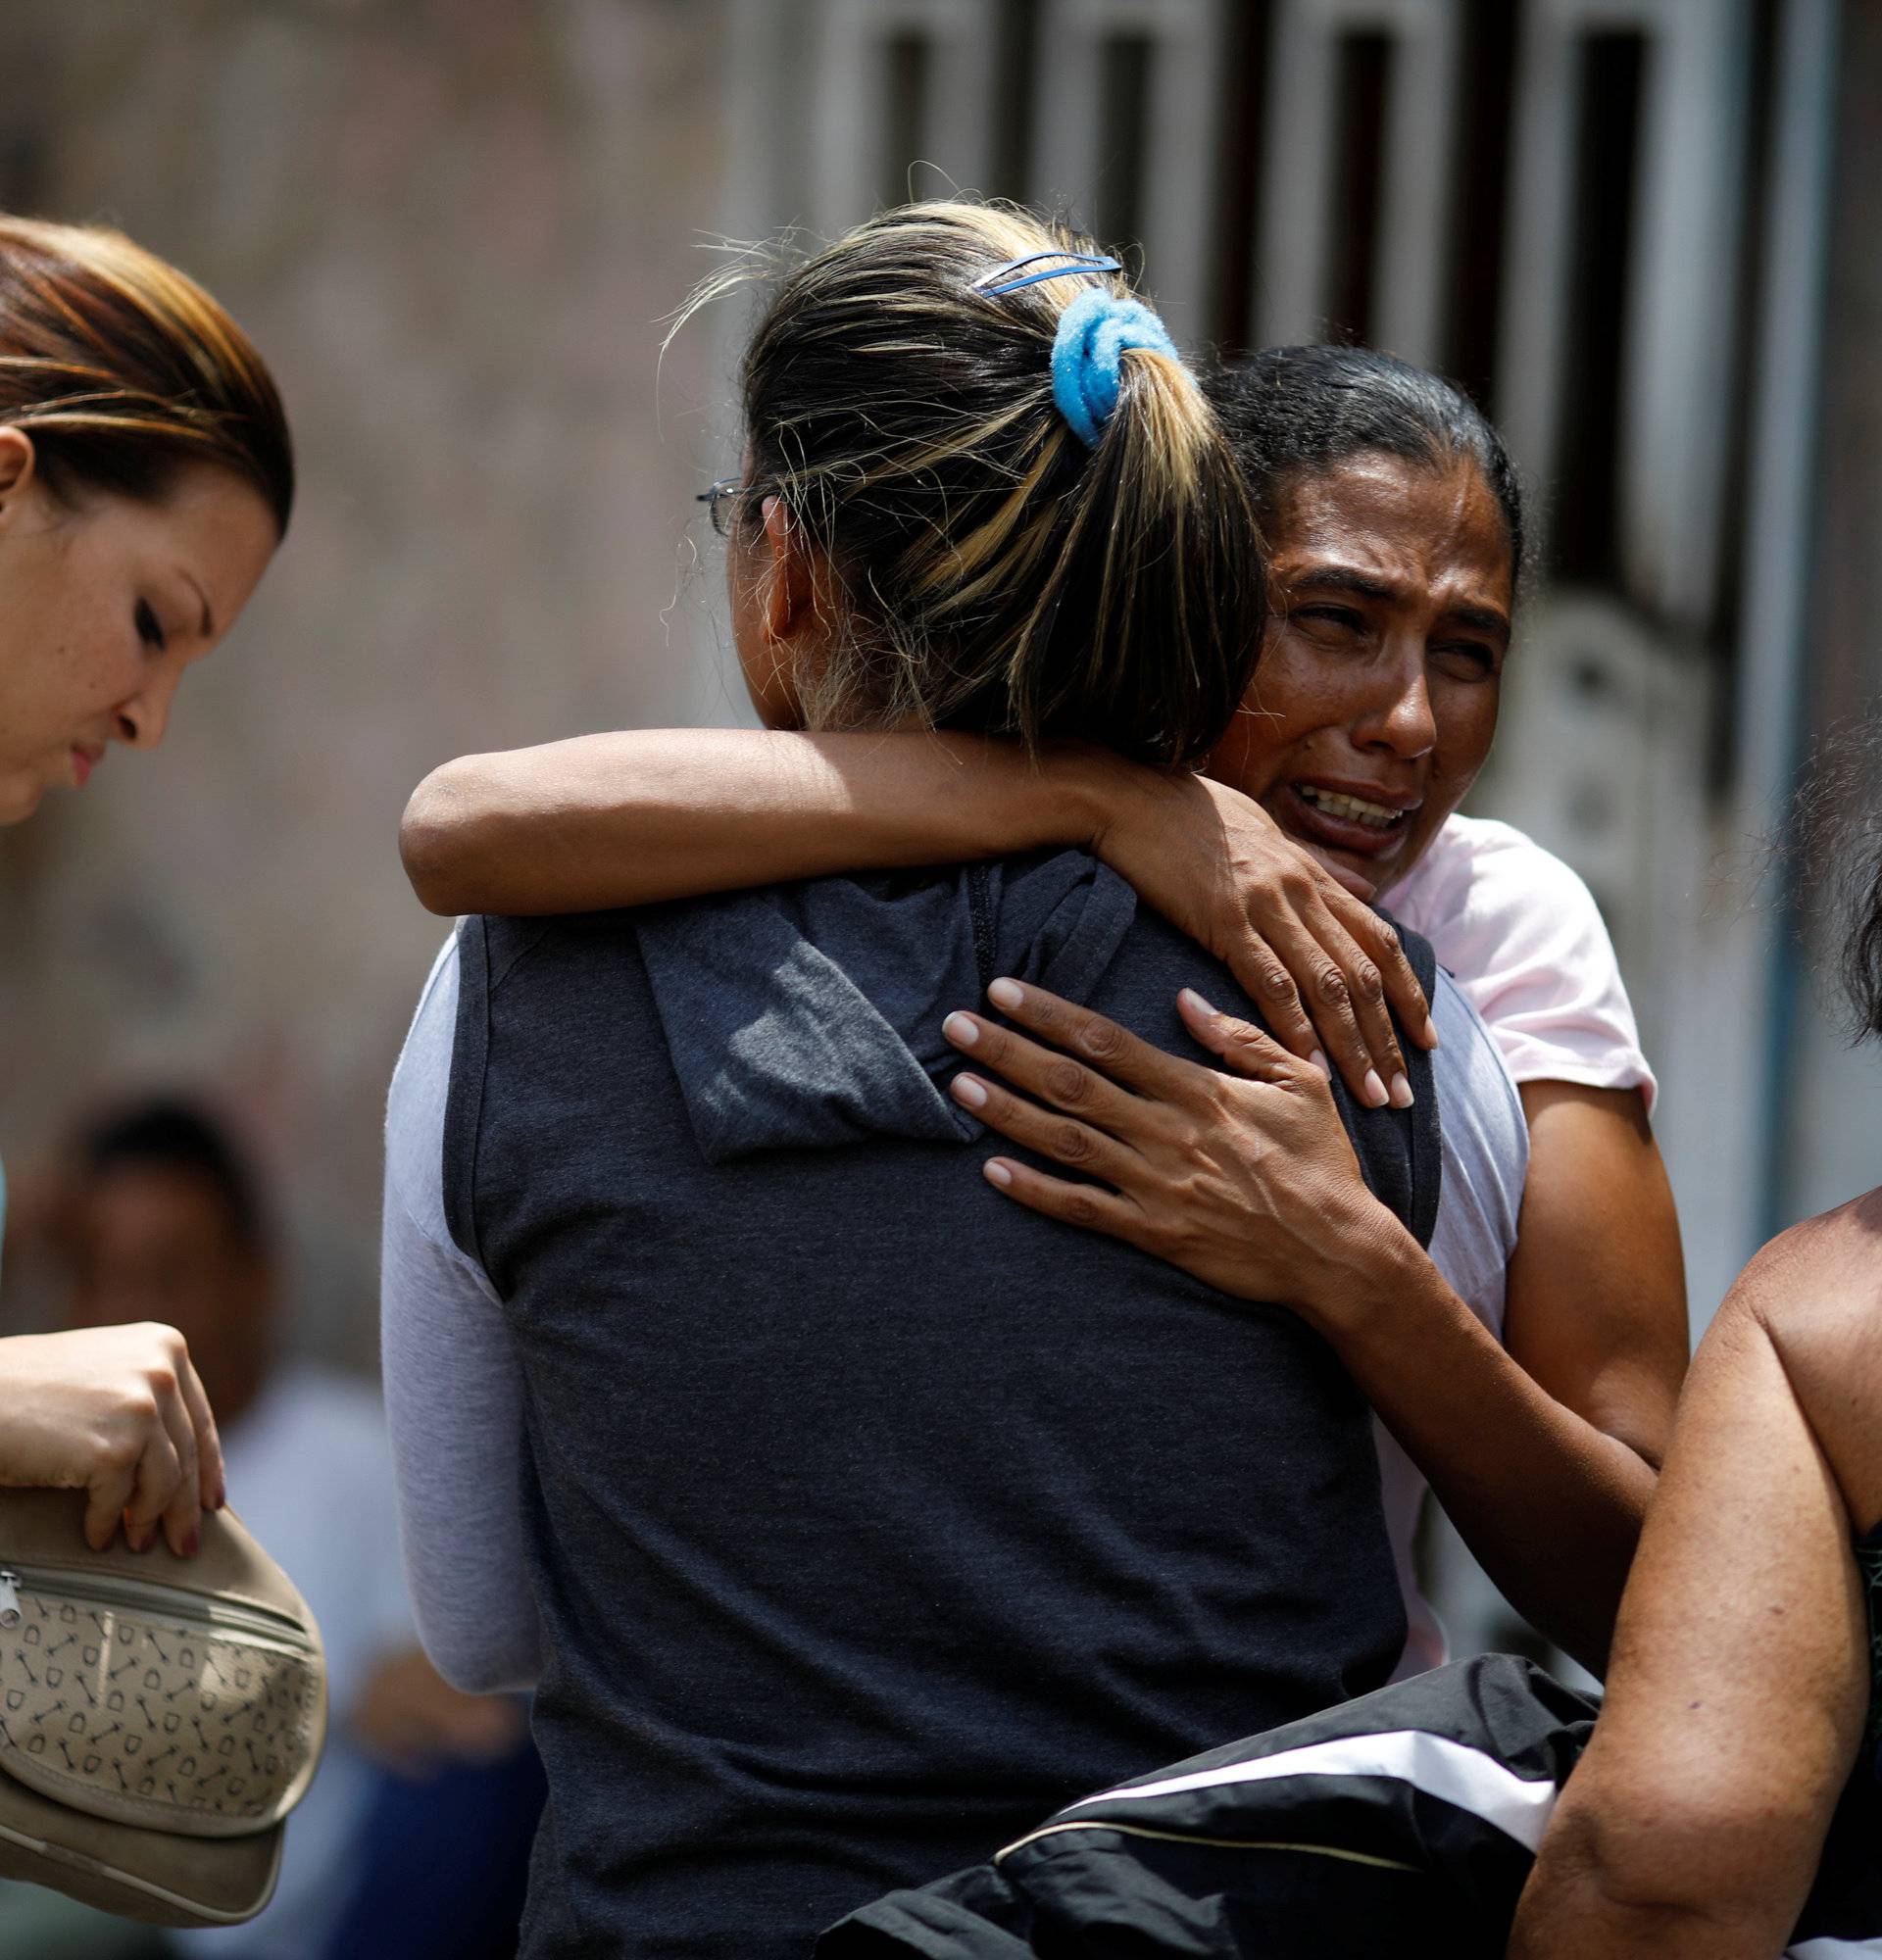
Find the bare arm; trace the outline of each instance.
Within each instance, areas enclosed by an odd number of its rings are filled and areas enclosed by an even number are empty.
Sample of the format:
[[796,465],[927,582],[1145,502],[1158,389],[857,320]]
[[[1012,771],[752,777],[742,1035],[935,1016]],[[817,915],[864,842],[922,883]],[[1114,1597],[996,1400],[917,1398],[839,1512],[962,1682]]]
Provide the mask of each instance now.
[[[1520,1090],[1530,1133],[1530,1156],[1514,1252],[1510,1263],[1503,1343],[1508,1361],[1542,1393],[1546,1429],[1525,1436],[1529,1412],[1492,1388],[1489,1406],[1500,1418],[1474,1439],[1467,1463],[1445,1442],[1431,1399],[1445,1397],[1424,1364],[1438,1355],[1375,1318],[1372,1332],[1392,1347],[1376,1360],[1381,1395],[1399,1380],[1408,1405],[1401,1415],[1380,1411],[1411,1450],[1477,1558],[1521,1612],[1566,1649],[1598,1671],[1606,1654],[1645,1509],[1669,1440],[1688,1352],[1683,1262],[1672,1196],[1638,1093],[1542,1081]],[[1420,1449],[1405,1432],[1425,1431]]]
[[1017,746],[957,736],[804,735],[729,729],[661,729],[598,734],[520,751],[462,758],[431,772],[414,793],[401,827],[401,850],[414,890],[432,911],[547,914],[651,903],[844,870],[960,861],[1053,845],[1095,843],[1126,766],[1093,752],[1060,750],[1049,767],[1034,767]]
[[1855,1755],[1867,1695],[1867,1639],[1851,1537],[1874,1522],[1882,1492],[1875,1407],[1882,1358],[1875,1332],[1875,1256],[1882,1217],[1874,1198],[1785,1235],[1748,1267],[1700,1349],[1621,1615],[1605,1712],[1559,1806],[1517,1916],[1511,1960],[1577,1960],[1588,1954],[1659,1960],[1777,1960],[1810,1883],[1832,1811]]
[[[1617,1281],[1598,1338],[1550,1326],[1551,1317],[1583,1310],[1574,1274],[1593,1268],[1575,1246],[1570,1165],[1560,1151],[1606,1142],[1612,1170],[1641,1171],[1640,1141],[1624,1149],[1608,1110],[1545,1139],[1538,1226],[1571,1264],[1546,1298],[1533,1284],[1514,1307],[1555,1381],[1552,1390],[1492,1337],[1397,1219],[1367,1192],[1326,1084],[1248,1024],[1183,1000],[1190,1031],[1248,1080],[1237,1081],[1163,1054],[1097,1016],[1030,987],[1002,1012],[1097,1067],[1069,1068],[1064,1057],[976,1016],[951,1016],[949,1034],[981,1065],[1071,1116],[1050,1113],[978,1076],[956,1079],[955,1093],[1002,1135],[1105,1180],[1116,1197],[1002,1159],[1008,1194],[1038,1210],[1124,1238],[1232,1295],[1289,1305],[1334,1345],[1360,1387],[1425,1475],[1485,1568],[1547,1635],[1592,1667],[1604,1665],[1620,1592],[1656,1474],[1639,1443],[1655,1441],[1681,1356],[1668,1350],[1666,1319],[1678,1317],[1677,1293],[1637,1327]],[[1623,1195],[1608,1189],[1590,1215],[1601,1230],[1628,1212]],[[1666,1220],[1647,1216],[1637,1230],[1664,1263]]]
[[415,891],[432,911],[532,914],[630,906],[848,870],[956,862],[1058,845],[1091,848],[1171,921],[1228,964],[1291,1053],[1325,1052],[1362,1101],[1383,1102],[1403,1065],[1387,1004],[1416,1040],[1427,1040],[1428,1004],[1389,927],[1245,796],[1199,777],[1153,771],[1087,745],[1059,745],[1032,759],[1016,744],[959,734],[802,734],[724,729],[625,731],[448,762],[421,783],[405,814],[400,845]]

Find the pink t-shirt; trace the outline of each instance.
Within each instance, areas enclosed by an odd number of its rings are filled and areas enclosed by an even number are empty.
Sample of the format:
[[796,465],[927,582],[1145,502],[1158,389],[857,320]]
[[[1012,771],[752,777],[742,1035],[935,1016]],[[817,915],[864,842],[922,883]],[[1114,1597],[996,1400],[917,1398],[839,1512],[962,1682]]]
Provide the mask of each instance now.
[[1586,884],[1568,865],[1510,824],[1455,815],[1444,824],[1415,869],[1385,895],[1384,904],[1396,918],[1425,938],[1488,1027],[1514,1081],[1558,1080],[1599,1088],[1641,1088],[1650,1114],[1658,1092],[1606,924]]

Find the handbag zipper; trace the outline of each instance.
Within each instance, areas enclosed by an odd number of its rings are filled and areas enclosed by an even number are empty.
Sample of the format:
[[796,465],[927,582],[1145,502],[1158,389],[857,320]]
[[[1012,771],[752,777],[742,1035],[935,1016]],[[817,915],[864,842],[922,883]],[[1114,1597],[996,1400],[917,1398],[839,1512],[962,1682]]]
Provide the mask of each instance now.
[[102,1579],[67,1571],[38,1572],[18,1566],[0,1567],[0,1630],[17,1626],[22,1618],[20,1595],[23,1591],[35,1591],[234,1634],[304,1659],[313,1657],[314,1643],[293,1617],[260,1605],[233,1605],[134,1579]]

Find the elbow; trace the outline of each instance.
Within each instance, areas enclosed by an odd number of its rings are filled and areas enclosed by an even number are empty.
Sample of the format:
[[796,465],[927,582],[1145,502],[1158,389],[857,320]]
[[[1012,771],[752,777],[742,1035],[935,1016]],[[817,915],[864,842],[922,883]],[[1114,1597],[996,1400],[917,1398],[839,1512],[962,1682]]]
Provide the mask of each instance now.
[[532,1691],[539,1678],[541,1664],[534,1622],[506,1629],[455,1630],[420,1625],[421,1642],[431,1664],[450,1686],[468,1694],[484,1695]]
[[449,918],[470,907],[463,886],[468,780],[478,759],[465,757],[430,771],[412,794],[401,820],[399,839],[401,861],[415,894],[427,910]]
[[[1520,1925],[1599,1925],[1608,1943],[1588,1950],[1684,1953],[1690,1949],[1674,1936],[1709,1928],[1706,1953],[1755,1952],[1767,1932],[1780,1939],[1800,1909],[1813,1871],[1815,1847],[1798,1842],[1794,1821],[1727,1787],[1631,1788],[1623,1794],[1607,1788],[1579,1802],[1572,1778],[1525,1894]],[[1511,1954],[1528,1953],[1531,1947],[1517,1942]]]

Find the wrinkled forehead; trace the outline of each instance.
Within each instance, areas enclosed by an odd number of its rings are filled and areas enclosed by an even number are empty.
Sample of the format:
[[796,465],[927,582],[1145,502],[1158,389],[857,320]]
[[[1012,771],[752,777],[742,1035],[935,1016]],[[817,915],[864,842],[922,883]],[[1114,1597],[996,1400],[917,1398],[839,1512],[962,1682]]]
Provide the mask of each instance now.
[[1473,458],[1447,455],[1430,464],[1371,450],[1326,466],[1297,469],[1275,487],[1268,500],[1265,528],[1271,569],[1278,585],[1296,583],[1321,565],[1336,564],[1376,572],[1412,585],[1468,584],[1476,601],[1509,609],[1513,597],[1514,570],[1508,522],[1497,496]]

